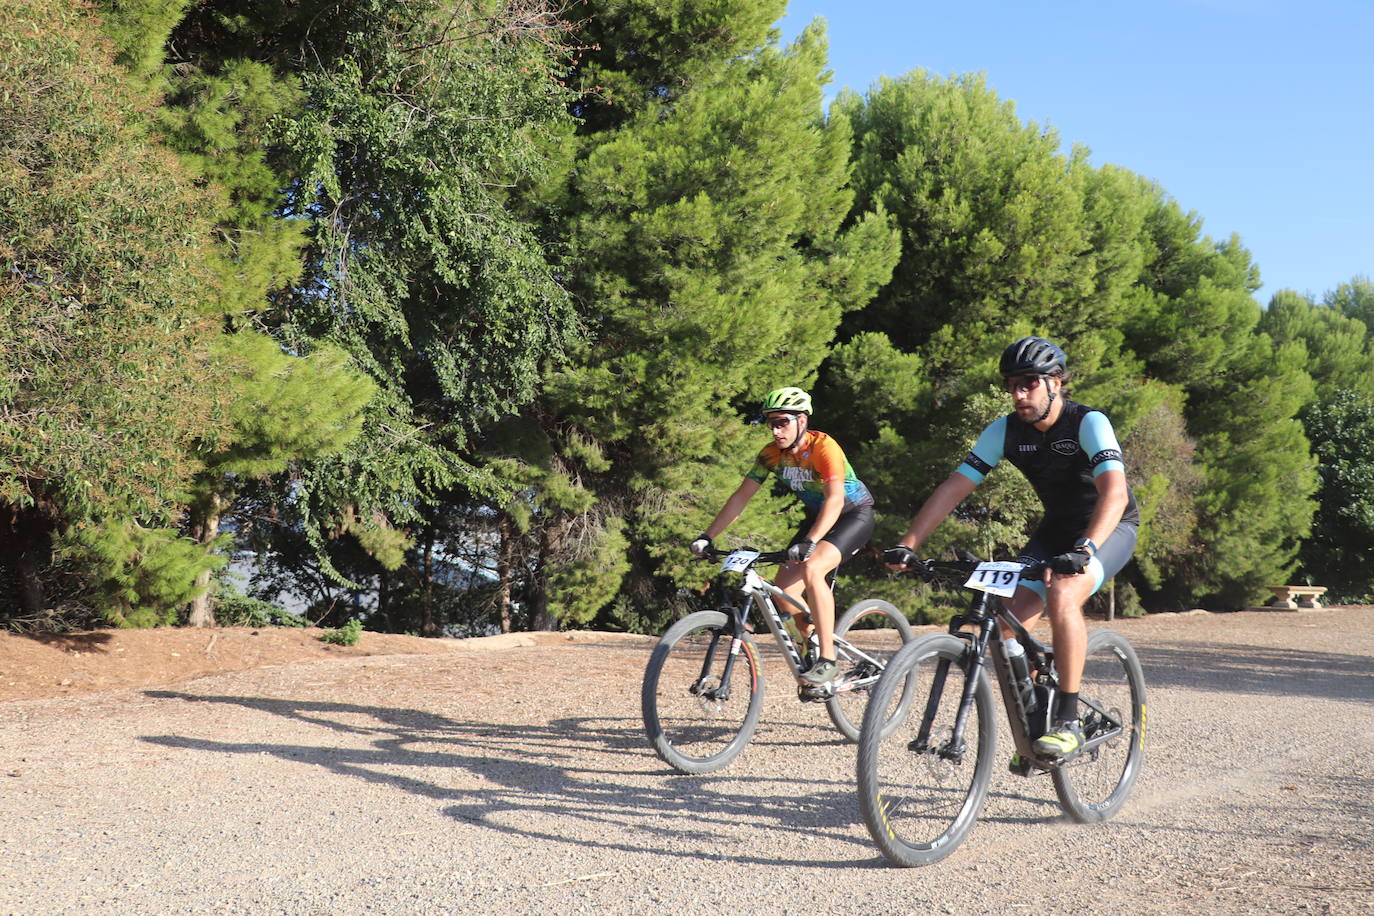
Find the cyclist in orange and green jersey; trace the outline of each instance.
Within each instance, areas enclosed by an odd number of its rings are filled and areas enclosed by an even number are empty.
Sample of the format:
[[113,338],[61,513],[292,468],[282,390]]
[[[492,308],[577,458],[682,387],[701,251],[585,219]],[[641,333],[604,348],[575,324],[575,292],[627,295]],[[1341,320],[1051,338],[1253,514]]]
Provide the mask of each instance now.
[[811,400],[807,392],[793,386],[773,390],[764,400],[761,411],[774,440],[760,451],[755,464],[703,534],[690,545],[694,554],[706,553],[714,539],[732,524],[771,474],[775,474],[795,493],[805,508],[806,516],[788,546],[789,559],[775,580],[778,587],[799,598],[804,592],[819,642],[819,656],[801,676],[807,684],[820,686],[838,677],[834,647],[834,599],[827,577],[843,562],[853,556],[869,541],[874,529],[873,499],[866,486],[858,479],[837,442],[824,432],[810,429]]

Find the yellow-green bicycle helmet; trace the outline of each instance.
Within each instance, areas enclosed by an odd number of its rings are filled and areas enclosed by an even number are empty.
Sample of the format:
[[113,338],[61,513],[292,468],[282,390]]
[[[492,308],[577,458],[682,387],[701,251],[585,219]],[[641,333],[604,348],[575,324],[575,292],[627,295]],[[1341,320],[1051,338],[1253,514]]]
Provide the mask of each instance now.
[[812,408],[812,402],[808,393],[802,389],[795,387],[783,387],[771,391],[764,399],[761,408],[761,413],[778,412],[804,413],[810,415]]

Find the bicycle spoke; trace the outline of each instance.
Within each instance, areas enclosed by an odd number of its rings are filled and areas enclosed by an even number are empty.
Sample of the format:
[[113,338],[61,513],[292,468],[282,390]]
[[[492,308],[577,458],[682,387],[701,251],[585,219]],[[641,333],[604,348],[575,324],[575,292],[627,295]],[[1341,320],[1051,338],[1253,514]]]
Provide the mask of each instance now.
[[[840,617],[835,629],[836,656],[842,675],[835,694],[827,703],[827,710],[836,726],[849,740],[857,740],[871,690],[888,661],[911,637],[910,625],[900,611],[888,602],[875,599],[869,599],[855,603]],[[898,716],[905,713],[905,704],[898,704],[893,711]],[[911,696],[908,691],[903,694],[903,701]]]

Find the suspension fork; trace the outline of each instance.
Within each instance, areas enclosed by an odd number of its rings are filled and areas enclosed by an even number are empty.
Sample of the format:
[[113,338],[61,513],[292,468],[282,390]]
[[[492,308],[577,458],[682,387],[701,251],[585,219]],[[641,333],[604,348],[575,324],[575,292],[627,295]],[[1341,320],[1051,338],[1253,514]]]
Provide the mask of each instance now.
[[[695,696],[704,694],[713,699],[728,700],[730,696],[730,684],[732,673],[740,651],[744,650],[745,645],[743,636],[749,607],[753,600],[751,595],[741,604],[733,604],[728,609],[731,619],[728,633],[724,630],[718,630],[713,633],[698,678],[691,691]],[[722,636],[729,640],[728,656],[720,676],[720,684],[712,690],[703,690],[703,685],[710,673]]]
[[[978,674],[983,662],[994,622],[986,613],[986,595],[982,595],[969,616],[951,621],[950,633],[968,641],[969,645],[962,662],[966,675],[950,739],[934,751],[942,758],[957,761],[961,760],[965,750],[965,733],[978,686]],[[923,752],[931,750],[930,737],[935,715],[941,701],[949,670],[953,662],[942,658],[937,664],[930,693],[918,735],[909,745],[910,749]],[[978,624],[976,633],[959,632],[965,621]]]
[[[945,759],[960,760],[965,750],[965,733],[979,683],[979,675],[985,656],[993,622],[986,616],[981,620],[977,633],[971,634],[970,645],[963,662],[966,675],[951,738],[947,746],[940,749],[940,756]],[[947,670],[949,662],[942,662]]]

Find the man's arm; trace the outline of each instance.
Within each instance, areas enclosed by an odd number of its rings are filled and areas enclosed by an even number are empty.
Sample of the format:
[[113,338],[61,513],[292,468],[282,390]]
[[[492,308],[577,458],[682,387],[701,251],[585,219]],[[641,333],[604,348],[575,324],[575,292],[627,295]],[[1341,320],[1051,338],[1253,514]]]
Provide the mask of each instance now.
[[900,545],[916,550],[944,520],[978,485],[961,473],[955,472],[939,485],[918,511],[906,533],[899,541]]
[[1099,546],[1110,536],[1120,522],[1129,501],[1126,476],[1123,471],[1113,469],[1104,471],[1097,476],[1094,481],[1098,494],[1098,500],[1090,521],[1082,536]]
[[739,516],[748,503],[762,485],[750,477],[746,477],[737,489],[728,499],[720,511],[704,533],[705,537],[713,539],[730,526]]

